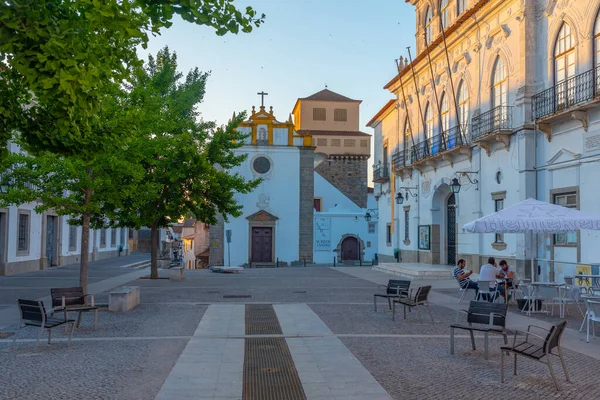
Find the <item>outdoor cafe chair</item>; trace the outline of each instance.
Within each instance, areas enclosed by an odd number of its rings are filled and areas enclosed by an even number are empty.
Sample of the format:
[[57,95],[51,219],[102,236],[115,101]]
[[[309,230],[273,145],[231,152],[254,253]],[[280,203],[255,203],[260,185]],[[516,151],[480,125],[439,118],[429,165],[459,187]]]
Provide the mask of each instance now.
[[[558,288],[558,297],[552,297],[552,306],[554,309],[554,304],[558,304],[559,308],[559,315],[561,319],[565,317],[565,309],[568,316],[568,311],[567,304],[575,304],[581,313],[582,317],[584,317],[584,314],[579,305],[578,300],[578,294],[573,292],[573,287],[564,286]],[[553,316],[553,309],[552,314]]]
[[479,280],[478,283],[479,288],[477,296],[474,300],[476,301],[480,301],[483,299],[492,302],[496,300],[500,293],[497,290],[497,281],[487,281]]
[[[517,356],[520,356],[541,362],[545,362],[549,369],[557,390],[561,389],[555,375],[549,355],[559,356],[568,383],[570,382],[567,367],[563,357],[560,342],[563,333],[568,322],[565,320],[555,325],[548,329],[533,325],[529,325],[527,331],[515,331],[515,334],[512,345],[501,347],[501,360],[500,364],[501,374],[501,382],[504,383],[504,352],[513,353],[514,357],[514,375],[517,375]],[[532,327],[546,335],[542,336],[532,332]],[[517,342],[518,335],[525,335],[524,341]],[[551,352],[557,348],[558,354]]]
[[465,297],[466,293],[470,290],[475,290],[474,288],[470,288],[468,287],[469,283],[469,280],[467,279],[463,280],[462,284],[457,278],[457,281],[459,285],[459,293],[462,292],[462,294],[458,302],[459,303],[461,303]]
[[595,322],[600,322],[600,299],[596,299],[592,300],[590,299],[585,300],[587,312],[587,321],[586,340],[589,344],[590,328],[590,324],[592,328],[592,337],[595,338]]

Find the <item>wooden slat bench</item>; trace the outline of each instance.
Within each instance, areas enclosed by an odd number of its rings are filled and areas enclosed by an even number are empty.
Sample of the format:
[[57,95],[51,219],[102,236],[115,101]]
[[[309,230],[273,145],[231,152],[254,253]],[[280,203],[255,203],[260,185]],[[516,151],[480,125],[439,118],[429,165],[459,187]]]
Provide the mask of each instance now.
[[[83,312],[94,312],[94,331],[97,327],[98,313],[98,308],[95,304],[94,296],[89,294],[85,295],[82,287],[70,287],[66,288],[51,288],[51,294],[53,311],[60,311],[64,312],[65,319],[68,319],[68,312],[78,312],[77,325],[78,328],[80,326],[81,318]],[[89,298],[89,302],[85,300]]]

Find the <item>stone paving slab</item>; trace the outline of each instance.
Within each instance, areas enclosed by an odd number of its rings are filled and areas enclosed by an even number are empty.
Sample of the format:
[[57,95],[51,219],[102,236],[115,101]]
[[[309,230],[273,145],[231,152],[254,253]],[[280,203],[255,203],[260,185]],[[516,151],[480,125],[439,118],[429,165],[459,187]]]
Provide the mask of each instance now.
[[232,339],[231,336],[243,336],[245,332],[245,305],[219,304],[209,306],[204,316],[198,325],[193,336],[186,346],[156,397],[156,400],[203,399],[241,399],[243,386],[244,339]]
[[322,335],[322,337],[311,337],[287,338],[286,341],[293,359],[308,400],[322,398],[336,399],[361,398],[367,398],[375,400],[392,399],[356,358],[333,333],[321,319],[306,304],[279,304],[274,305],[283,333],[289,336]]

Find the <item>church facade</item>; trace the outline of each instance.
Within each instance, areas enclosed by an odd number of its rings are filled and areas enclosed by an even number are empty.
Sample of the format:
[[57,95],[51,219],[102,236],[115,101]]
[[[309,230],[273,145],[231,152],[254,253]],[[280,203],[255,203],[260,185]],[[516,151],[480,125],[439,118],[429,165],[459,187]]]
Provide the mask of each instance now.
[[[261,105],[257,111],[254,106],[248,120],[241,123],[238,129],[247,136],[242,147],[235,151],[247,155],[246,160],[232,171],[248,180],[260,177],[261,183],[253,192],[246,194],[237,194],[236,200],[243,206],[243,214],[237,218],[222,219],[210,228],[210,265],[250,265],[254,267],[318,263],[323,264],[346,261],[359,262],[373,259],[377,250],[375,221],[366,221],[368,197],[366,182],[366,163],[363,180],[355,186],[364,185],[364,193],[353,198],[343,191],[343,182],[335,186],[335,181],[318,173],[319,164],[329,165],[329,156],[323,153],[315,153],[315,139],[310,131],[296,130],[299,121],[294,121],[291,114],[286,122],[278,121],[270,108]],[[370,206],[375,207],[373,198]]]

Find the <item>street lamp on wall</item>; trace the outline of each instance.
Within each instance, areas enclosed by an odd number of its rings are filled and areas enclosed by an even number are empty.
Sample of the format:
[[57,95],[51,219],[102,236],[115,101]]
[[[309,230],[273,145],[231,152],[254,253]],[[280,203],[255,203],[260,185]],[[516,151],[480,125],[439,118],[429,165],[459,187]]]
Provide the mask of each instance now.
[[[396,202],[396,204],[403,204],[404,200],[408,200],[410,195],[411,196],[416,198],[418,193],[413,193],[412,194],[411,189],[416,191],[419,188],[415,187],[400,187],[399,190],[400,190],[397,194],[395,198]],[[401,192],[403,190],[405,190],[405,195],[403,196]]]
[[365,219],[365,221],[369,222],[374,218],[378,219],[378,210],[376,209],[368,209],[364,217]]
[[[464,176],[468,179],[470,183],[476,185],[475,190],[479,189],[478,185],[479,181],[475,178],[471,179],[471,174],[477,174],[480,172],[478,171],[459,171],[455,173],[460,177]],[[451,185],[450,185],[452,193],[457,194],[460,192],[461,185],[458,178],[454,177],[452,181]]]

